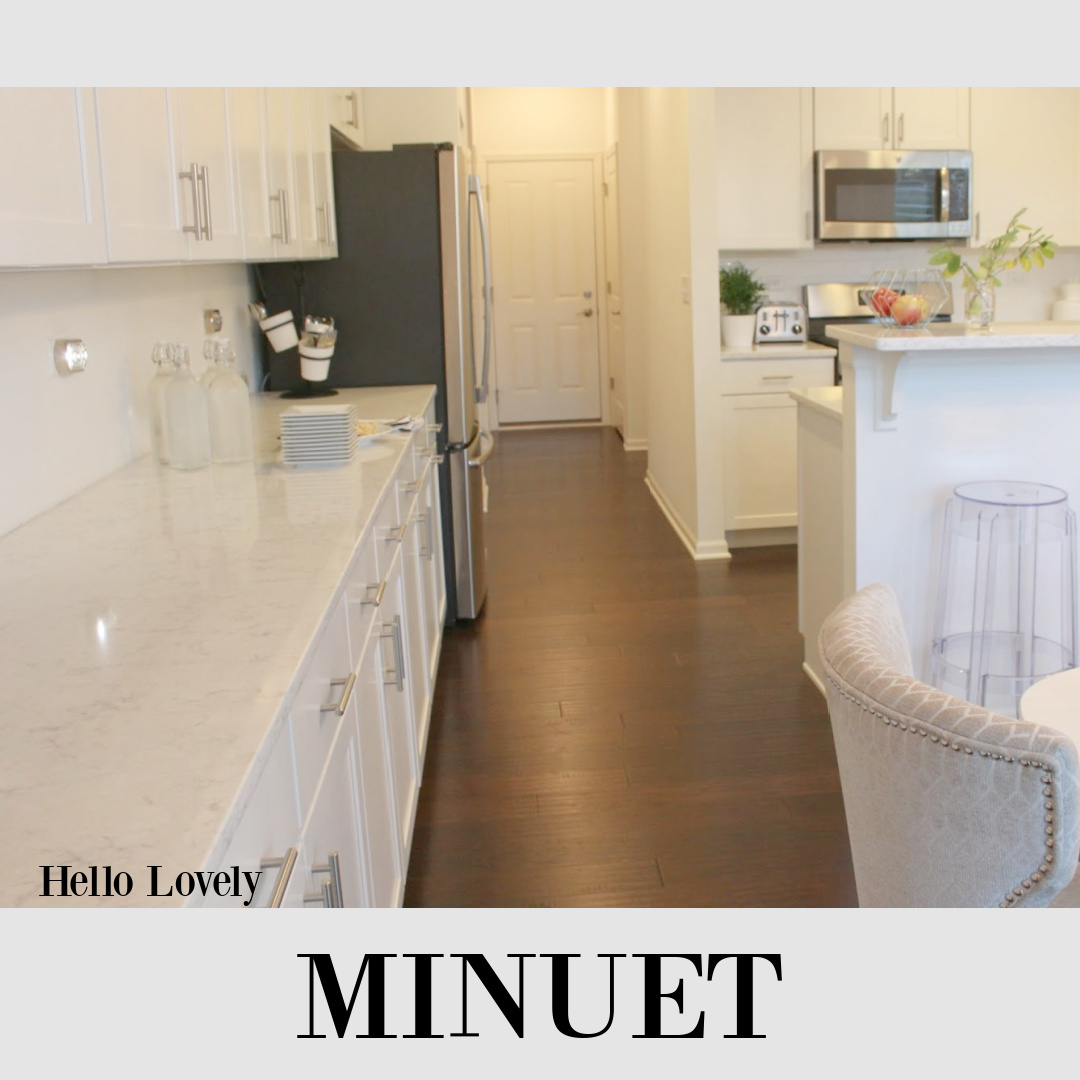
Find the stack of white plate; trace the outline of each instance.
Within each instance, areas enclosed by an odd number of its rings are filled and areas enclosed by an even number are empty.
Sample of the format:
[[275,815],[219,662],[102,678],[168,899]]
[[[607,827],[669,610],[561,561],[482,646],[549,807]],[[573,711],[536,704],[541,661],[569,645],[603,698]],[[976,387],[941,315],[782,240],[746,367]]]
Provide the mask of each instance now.
[[355,452],[357,421],[354,406],[339,404],[323,405],[295,405],[284,410],[280,416],[282,459],[286,465],[312,468],[340,466],[351,461]]

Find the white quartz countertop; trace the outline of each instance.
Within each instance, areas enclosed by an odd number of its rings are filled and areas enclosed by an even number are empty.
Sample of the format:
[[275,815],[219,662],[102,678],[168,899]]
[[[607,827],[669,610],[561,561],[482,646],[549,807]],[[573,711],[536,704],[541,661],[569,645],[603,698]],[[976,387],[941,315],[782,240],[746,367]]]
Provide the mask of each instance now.
[[804,357],[809,358],[822,358],[836,355],[837,349],[814,342],[804,343],[782,343],[755,345],[745,348],[735,348],[721,347],[721,360],[769,359],[776,358],[780,359]]
[[838,421],[842,419],[843,403],[843,388],[839,386],[830,387],[802,388],[794,388],[788,391],[789,396],[800,404],[825,415]]
[[[183,899],[148,900],[144,889],[148,865],[161,864],[168,875],[201,869],[265,737],[283,717],[296,675],[408,440],[393,433],[357,449],[353,462],[341,468],[310,470],[283,467],[278,453],[278,414],[294,402],[263,393],[252,397],[256,461],[180,473],[141,458],[0,539],[0,643],[5,659],[0,687],[0,906],[179,904]],[[110,866],[131,872],[137,885],[126,900],[53,900],[41,898],[42,865]],[[359,420],[422,416],[436,388],[425,386],[347,390],[317,403],[355,403]]]
[[1048,322],[996,323],[988,333],[970,332],[964,323],[941,323],[919,330],[907,330],[873,324],[830,324],[824,329],[827,335],[841,342],[885,352],[936,351],[977,351],[1019,348],[1080,348],[1080,322]]

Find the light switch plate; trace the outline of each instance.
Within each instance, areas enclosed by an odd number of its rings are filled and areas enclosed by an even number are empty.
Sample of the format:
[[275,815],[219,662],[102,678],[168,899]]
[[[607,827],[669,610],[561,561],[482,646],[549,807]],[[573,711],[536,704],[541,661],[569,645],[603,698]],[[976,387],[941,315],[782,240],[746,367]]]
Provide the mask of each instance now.
[[689,304],[691,299],[690,288],[690,279],[688,275],[683,275],[680,279],[682,302],[685,304]]

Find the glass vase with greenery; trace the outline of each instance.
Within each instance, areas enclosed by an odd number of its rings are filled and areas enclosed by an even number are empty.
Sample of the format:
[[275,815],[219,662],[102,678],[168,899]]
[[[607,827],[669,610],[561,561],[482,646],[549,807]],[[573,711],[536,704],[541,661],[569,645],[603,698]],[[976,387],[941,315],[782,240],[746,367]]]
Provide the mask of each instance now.
[[947,245],[940,245],[931,251],[930,265],[942,267],[944,278],[950,278],[963,272],[962,284],[966,294],[965,310],[969,328],[987,331],[993,322],[995,307],[995,288],[1002,284],[998,275],[1019,266],[1026,272],[1035,267],[1042,267],[1047,259],[1052,259],[1057,245],[1042,227],[1033,228],[1020,221],[1027,208],[1023,208],[1013,216],[1004,233],[992,239],[978,252],[974,265],[964,259],[960,253]]
[[759,305],[767,299],[767,287],[755,278],[754,273],[739,261],[721,268],[719,273],[720,289],[720,299],[730,315],[753,315]]

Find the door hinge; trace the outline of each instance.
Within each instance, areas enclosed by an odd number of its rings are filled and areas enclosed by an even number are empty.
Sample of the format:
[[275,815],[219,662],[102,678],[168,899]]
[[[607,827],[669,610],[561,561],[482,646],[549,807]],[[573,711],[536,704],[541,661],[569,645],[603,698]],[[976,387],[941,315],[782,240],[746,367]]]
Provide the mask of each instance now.
[[602,184],[602,191],[604,196],[607,197],[609,194],[609,185],[605,180]]
[[606,290],[609,295],[612,291],[612,284],[610,280],[606,282]]
[[609,376],[609,385],[612,390],[615,388],[615,380],[614,376]]

